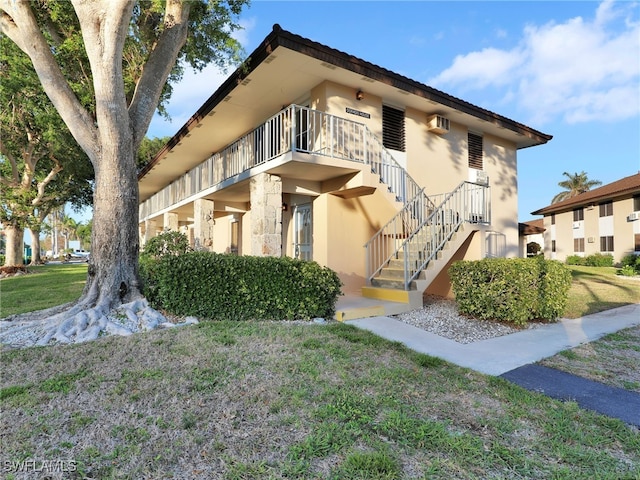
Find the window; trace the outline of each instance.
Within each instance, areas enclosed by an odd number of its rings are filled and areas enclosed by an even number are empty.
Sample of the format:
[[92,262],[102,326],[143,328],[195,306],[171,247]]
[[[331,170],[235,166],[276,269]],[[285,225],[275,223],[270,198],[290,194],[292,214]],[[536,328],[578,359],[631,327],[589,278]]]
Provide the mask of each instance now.
[[600,239],[600,251],[603,252],[613,252],[614,250],[614,237],[612,236],[601,236]]
[[633,210],[636,211],[640,211],[640,196],[634,196],[633,199]]
[[640,252],[640,234],[635,234],[634,237],[634,242],[635,246],[634,251],[636,252]]
[[551,250],[552,252],[556,252],[556,240],[552,240],[551,243]]
[[469,168],[481,170],[483,169],[483,140],[482,136],[469,132],[468,135],[468,164]]
[[574,252],[584,252],[584,238],[574,238]]
[[575,222],[584,220],[584,209],[582,208],[577,209],[573,210],[573,221]]
[[613,214],[613,202],[611,201],[599,205],[599,216],[602,217],[612,216]]
[[551,225],[555,225],[556,221],[555,214],[552,214],[551,217]]
[[404,111],[383,105],[382,112],[382,119],[383,129],[382,134],[384,147],[387,148],[404,152],[405,150],[405,132]]

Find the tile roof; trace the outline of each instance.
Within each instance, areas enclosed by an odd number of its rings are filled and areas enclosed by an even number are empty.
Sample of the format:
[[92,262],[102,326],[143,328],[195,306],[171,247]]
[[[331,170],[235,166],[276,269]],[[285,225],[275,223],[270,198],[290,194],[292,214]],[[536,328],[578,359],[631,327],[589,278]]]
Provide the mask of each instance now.
[[573,208],[587,205],[601,201],[638,193],[640,193],[640,171],[638,173],[578,195],[535,211],[530,213],[533,215],[544,215],[569,210]]
[[539,234],[545,231],[543,224],[545,220],[541,219],[537,219],[524,222],[518,224],[519,228],[519,235],[526,235]]

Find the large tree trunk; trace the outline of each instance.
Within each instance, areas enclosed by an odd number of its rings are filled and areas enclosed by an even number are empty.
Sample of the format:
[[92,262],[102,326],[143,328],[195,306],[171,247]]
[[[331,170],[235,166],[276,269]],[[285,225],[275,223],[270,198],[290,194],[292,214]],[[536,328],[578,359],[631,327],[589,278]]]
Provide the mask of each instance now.
[[24,265],[23,254],[24,254],[23,241],[24,230],[14,225],[6,225],[5,227],[6,243],[5,266],[19,266]]
[[93,304],[113,308],[141,297],[138,281],[138,255],[139,247],[138,224],[138,186],[131,138],[115,138],[103,142],[104,147],[101,162],[96,162],[95,177],[96,184],[93,209],[92,249],[87,282],[84,293],[88,301]]
[[40,241],[40,230],[35,228],[31,228],[30,230],[32,249],[32,255],[30,265],[41,265],[44,263],[41,257],[40,252],[41,248]]
[[95,99],[95,110],[91,113],[80,103],[58,66],[32,12],[30,3],[0,0],[0,5],[10,16],[0,16],[0,26],[30,57],[47,94],[79,144],[88,155],[94,167],[95,177],[94,211],[91,254],[86,286],[81,298],[62,312],[49,317],[50,312],[42,312],[44,322],[36,324],[26,322],[5,335],[0,331],[0,342],[9,344],[8,337],[21,329],[37,333],[36,345],[45,345],[54,340],[65,343],[92,340],[104,332],[126,335],[138,330],[154,328],[166,321],[161,314],[148,306],[139,289],[138,272],[138,192],[135,151],[142,140],[155,111],[164,84],[187,37],[190,2],[174,1],[167,2],[162,31],[149,56],[129,104],[124,86],[122,66],[122,54],[135,4],[134,0],[71,0],[80,24],[85,47],[91,68]]

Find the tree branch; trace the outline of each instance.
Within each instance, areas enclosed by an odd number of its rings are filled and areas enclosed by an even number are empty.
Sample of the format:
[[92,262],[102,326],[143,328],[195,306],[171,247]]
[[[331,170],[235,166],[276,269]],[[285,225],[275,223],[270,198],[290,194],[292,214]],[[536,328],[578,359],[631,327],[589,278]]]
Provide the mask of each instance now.
[[70,87],[54,57],[48,44],[39,27],[31,9],[30,2],[22,1],[0,0],[0,30],[10,38],[31,60],[35,70],[47,95],[60,114],[78,143],[93,162],[97,146],[97,133],[92,117],[81,104]]
[[[15,158],[7,148],[0,135],[0,153],[8,159],[11,166],[13,180],[17,185],[19,182],[19,172],[17,166],[17,162]],[[4,177],[0,177],[0,181],[6,185],[13,185],[7,181]]]
[[174,65],[179,52],[186,42],[188,30],[188,19],[191,6],[188,1],[170,0],[166,4],[166,9],[164,19],[164,28],[150,54],[134,93],[129,109],[129,114],[134,136],[134,148],[137,149],[147,130],[158,104],[163,87]]
[[32,206],[37,207],[42,203],[45,198],[45,190],[46,186],[50,183],[63,168],[57,160],[53,158],[55,165],[41,182],[38,183],[37,188],[37,194],[35,198],[31,202]]

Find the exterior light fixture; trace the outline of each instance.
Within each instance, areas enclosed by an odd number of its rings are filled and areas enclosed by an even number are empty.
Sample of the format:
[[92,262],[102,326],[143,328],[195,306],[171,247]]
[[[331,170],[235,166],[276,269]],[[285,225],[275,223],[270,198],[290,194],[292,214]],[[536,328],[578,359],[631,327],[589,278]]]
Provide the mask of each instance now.
[[364,98],[364,93],[360,90],[359,89],[356,93],[356,98],[359,102],[360,101]]

